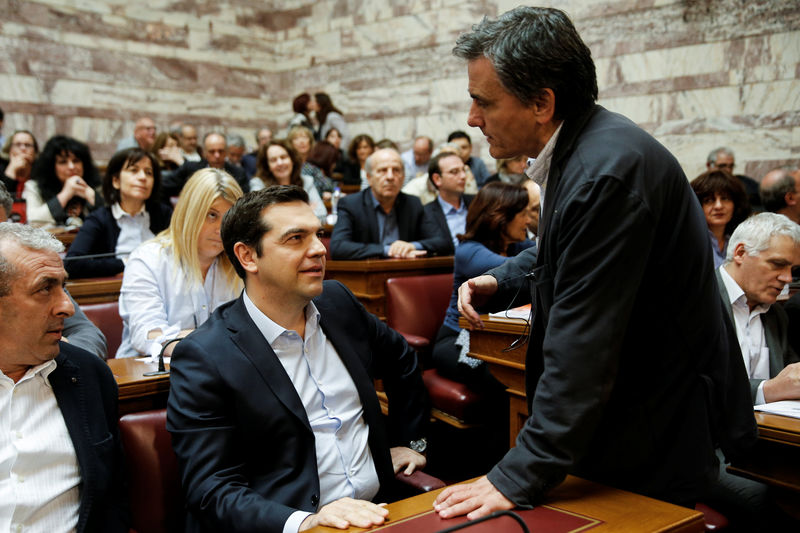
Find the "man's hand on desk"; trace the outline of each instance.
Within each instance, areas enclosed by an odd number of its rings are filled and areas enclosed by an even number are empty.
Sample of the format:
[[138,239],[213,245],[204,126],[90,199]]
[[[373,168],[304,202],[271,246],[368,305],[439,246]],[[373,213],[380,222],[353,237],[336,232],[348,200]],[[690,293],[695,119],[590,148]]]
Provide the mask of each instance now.
[[469,321],[472,327],[482,329],[484,326],[475,308],[485,303],[489,297],[497,292],[498,286],[496,278],[489,275],[483,275],[468,280],[459,287],[458,309],[462,316]]
[[417,250],[412,243],[400,240],[397,240],[390,245],[387,255],[391,258],[413,258],[422,257],[427,254],[427,250]]
[[767,403],[785,400],[800,400],[800,363],[793,363],[788,365],[775,377],[764,382],[763,389],[764,398]]
[[395,475],[402,469],[405,468],[404,475],[410,475],[416,470],[423,469],[426,465],[426,460],[425,456],[407,447],[394,447],[390,449],[392,463]]
[[473,520],[490,514],[495,511],[502,510],[508,510],[514,508],[514,504],[510,501],[491,484],[485,475],[475,482],[450,486],[440,493],[434,503],[434,509],[441,518],[451,518],[467,514],[468,519]]
[[307,530],[317,526],[326,526],[341,529],[345,529],[351,526],[366,528],[382,524],[389,512],[382,506],[368,501],[343,498],[323,506],[318,513],[310,515],[301,523],[299,531]]

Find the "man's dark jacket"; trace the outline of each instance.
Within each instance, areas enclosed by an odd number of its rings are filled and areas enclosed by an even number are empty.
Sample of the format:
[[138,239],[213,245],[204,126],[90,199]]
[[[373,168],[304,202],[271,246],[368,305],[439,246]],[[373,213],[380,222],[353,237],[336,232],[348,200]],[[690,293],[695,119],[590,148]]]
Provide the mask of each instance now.
[[[426,213],[438,226],[440,234],[445,235],[449,237],[448,244],[449,246],[441,251],[441,255],[453,255],[455,251],[452,240],[455,236],[451,235],[445,214],[438,199],[437,198],[425,205],[424,209]],[[465,195],[462,196],[465,207],[468,208],[474,198],[474,195]]]
[[526,251],[491,272],[499,281],[499,291],[492,304],[505,306],[519,288],[529,285],[535,311],[526,361],[526,387],[531,415],[519,434],[516,445],[489,474],[490,481],[516,505],[533,505],[569,472],[610,485],[675,502],[693,504],[717,472],[714,448],[718,443],[729,458],[752,444],[757,436],[749,388],[735,333],[728,326],[717,290],[705,218],[679,164],[665,148],[629,120],[595,105],[589,112],[564,122],[555,146],[544,197],[537,265],[532,271]]
[[[209,167],[208,160],[202,159],[199,161],[185,161],[182,165],[172,172],[166,172],[162,173],[161,195],[162,201],[168,202],[170,198],[178,196],[186,182],[196,171]],[[243,168],[225,161],[223,170],[232,176],[237,182],[245,193],[249,191],[249,180],[246,173]]]

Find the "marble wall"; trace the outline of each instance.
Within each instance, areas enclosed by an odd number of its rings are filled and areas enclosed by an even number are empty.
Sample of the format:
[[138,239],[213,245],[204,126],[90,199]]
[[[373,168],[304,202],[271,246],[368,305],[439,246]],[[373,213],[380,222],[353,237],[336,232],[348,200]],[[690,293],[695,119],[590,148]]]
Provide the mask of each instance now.
[[[264,124],[280,130],[291,116],[291,100],[298,92],[324,90],[344,112],[353,133],[367,132],[376,138],[390,137],[406,148],[416,134],[429,134],[439,143],[453,129],[468,129],[477,151],[493,167],[480,131],[466,128],[468,101],[465,66],[449,54],[456,36],[486,15],[493,16],[515,6],[519,2],[503,0],[150,0],[145,2],[68,0],[0,0],[0,105],[6,113],[4,133],[17,128],[31,128],[42,141],[58,131],[89,141],[98,161],[107,160],[119,139],[130,134],[136,117],[149,115],[163,128],[180,121],[195,123],[201,132],[216,129],[239,132],[252,142],[253,130]],[[793,0],[564,0],[542,4],[559,6],[571,15],[597,62],[601,105],[625,114],[652,133],[678,156],[690,178],[702,171],[708,150],[726,144],[737,152],[737,171],[760,178],[766,170],[782,162],[800,162],[800,3]]]

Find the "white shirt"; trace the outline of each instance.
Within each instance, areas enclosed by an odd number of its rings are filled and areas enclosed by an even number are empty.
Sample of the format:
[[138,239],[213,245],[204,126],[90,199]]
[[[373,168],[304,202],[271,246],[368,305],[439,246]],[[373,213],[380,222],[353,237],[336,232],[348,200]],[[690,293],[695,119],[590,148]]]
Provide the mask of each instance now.
[[[119,301],[119,310],[123,323],[122,341],[115,357],[129,357],[152,353],[154,349],[160,349],[160,343],[175,336],[182,329],[196,328],[207,320],[211,313],[220,305],[237,297],[241,289],[241,285],[230,286],[218,266],[218,259],[210,266],[203,285],[191,279],[183,270],[176,267],[172,247],[163,247],[160,242],[151,240],[142,244],[131,253],[124,272]],[[149,332],[161,328],[162,336],[157,339],[147,339]]]
[[[727,271],[723,265],[719,269],[730,301],[736,332],[747,373],[749,378],[766,380],[770,379],[769,370],[769,349],[767,345],[761,319],[761,315],[769,310],[769,305],[764,304],[758,305],[751,311],[747,303],[745,293]],[[755,401],[756,405],[765,403],[762,380],[758,388]]]
[[142,243],[154,237],[154,234],[149,230],[150,222],[150,216],[143,204],[140,210],[136,215],[131,215],[124,211],[118,203],[114,203],[110,209],[112,215],[120,228],[120,233],[117,240],[115,251],[117,257],[127,263],[128,255],[137,247]]
[[557,128],[542,150],[529,166],[525,169],[525,174],[536,183],[540,186],[540,213],[544,213],[544,207],[545,195],[549,173],[553,153],[563,122]]
[[0,371],[0,531],[25,531],[54,533],[75,531],[79,515],[81,476],[73,444],[48,377],[58,364],[52,360],[29,369],[17,383]]
[[[312,301],[306,307],[305,339],[300,338],[297,332],[285,329],[263,314],[250,299],[245,289],[243,300],[248,313],[275,353],[291,380],[304,407],[315,438],[315,447],[320,488],[320,507],[344,497],[371,500],[379,490],[379,482],[373,459],[368,445],[369,429],[363,418],[363,409],[353,380],[332,344],[319,326],[320,315]],[[297,511],[288,517],[283,533],[296,532],[304,519],[312,513]]]
[[437,198],[438,192],[429,181],[427,173],[413,179],[407,182],[402,188],[403,193],[418,197],[423,205],[431,202]]

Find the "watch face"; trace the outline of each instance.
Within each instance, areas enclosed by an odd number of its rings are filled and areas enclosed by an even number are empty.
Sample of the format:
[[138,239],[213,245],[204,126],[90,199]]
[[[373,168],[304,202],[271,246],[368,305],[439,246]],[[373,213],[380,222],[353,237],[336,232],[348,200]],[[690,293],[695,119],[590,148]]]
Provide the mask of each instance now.
[[424,453],[427,447],[427,439],[423,437],[419,440],[411,441],[410,446],[411,449],[419,453]]

